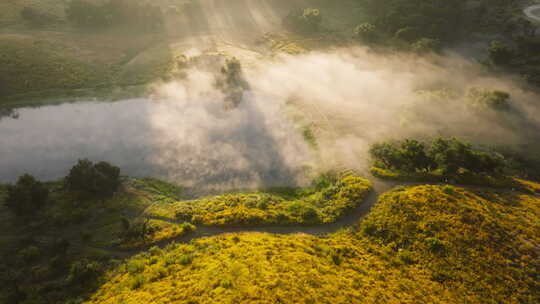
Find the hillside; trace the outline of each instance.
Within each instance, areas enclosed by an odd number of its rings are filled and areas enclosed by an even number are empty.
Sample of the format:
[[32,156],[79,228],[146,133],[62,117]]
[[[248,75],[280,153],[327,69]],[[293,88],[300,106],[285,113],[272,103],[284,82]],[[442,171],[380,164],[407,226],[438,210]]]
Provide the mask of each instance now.
[[537,262],[540,254],[540,198],[515,192],[479,191],[448,186],[418,186],[409,188],[399,188],[383,195],[368,217],[361,222],[359,231],[352,229],[322,237],[303,235],[284,236],[254,233],[226,235],[195,240],[189,244],[172,244],[163,249],[155,248],[135,256],[111,270],[103,277],[103,284],[87,303],[149,303],[153,302],[200,303],[419,303],[535,303],[540,300],[538,275],[540,266]]

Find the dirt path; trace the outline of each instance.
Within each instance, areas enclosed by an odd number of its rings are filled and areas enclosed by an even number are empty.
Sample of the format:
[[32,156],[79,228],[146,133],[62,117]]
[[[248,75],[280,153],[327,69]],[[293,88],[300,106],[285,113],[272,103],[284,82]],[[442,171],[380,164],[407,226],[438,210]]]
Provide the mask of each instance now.
[[[285,226],[224,227],[214,226],[197,226],[197,230],[187,235],[181,237],[169,239],[140,248],[132,250],[124,250],[112,248],[89,246],[88,247],[102,250],[116,256],[125,258],[137,254],[154,246],[157,246],[162,248],[171,243],[187,243],[196,239],[234,233],[267,233],[281,235],[303,234],[315,236],[322,236],[336,232],[342,229],[351,228],[355,228],[361,219],[368,215],[371,209],[379,199],[380,195],[398,186],[442,185],[444,183],[424,183],[402,182],[388,182],[372,179],[373,189],[367,198],[357,207],[349,211],[346,216],[333,223],[310,226],[291,225]],[[520,192],[513,189],[500,189],[487,187],[460,185],[453,185],[457,187],[464,187],[478,191]],[[154,216],[149,219],[161,220],[172,223],[182,223],[179,221]]]
[[523,10],[524,14],[529,18],[538,22],[540,22],[540,4],[536,4],[538,5],[533,5],[528,7]]

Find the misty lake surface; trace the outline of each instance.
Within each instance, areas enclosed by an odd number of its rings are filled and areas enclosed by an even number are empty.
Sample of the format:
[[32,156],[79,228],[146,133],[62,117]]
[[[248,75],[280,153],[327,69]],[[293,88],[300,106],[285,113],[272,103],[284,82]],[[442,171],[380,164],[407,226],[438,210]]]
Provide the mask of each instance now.
[[16,182],[17,177],[25,173],[31,174],[42,180],[57,180],[65,176],[78,159],[87,158],[93,161],[107,161],[121,168],[124,175],[139,177],[155,177],[193,187],[203,187],[217,189],[233,189],[266,186],[292,185],[297,182],[298,170],[292,167],[299,159],[286,159],[286,154],[300,156],[307,153],[301,139],[282,121],[269,115],[255,103],[249,103],[236,111],[226,112],[220,103],[170,105],[144,99],[135,99],[109,103],[103,102],[85,102],[17,109],[17,115],[0,117],[0,183]]

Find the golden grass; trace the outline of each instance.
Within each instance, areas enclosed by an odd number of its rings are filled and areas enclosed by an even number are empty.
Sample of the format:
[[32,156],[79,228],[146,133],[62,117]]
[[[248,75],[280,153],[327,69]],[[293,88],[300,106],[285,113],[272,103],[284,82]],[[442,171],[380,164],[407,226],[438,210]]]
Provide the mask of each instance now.
[[372,212],[361,224],[359,232],[345,231],[322,238],[304,235],[283,236],[257,233],[233,234],[196,240],[190,244],[172,244],[164,249],[155,248],[132,258],[105,275],[103,284],[86,303],[302,303],[538,303],[540,299],[539,265],[540,243],[540,198],[519,193],[486,191],[480,192],[447,186],[420,186],[397,189],[382,196]]

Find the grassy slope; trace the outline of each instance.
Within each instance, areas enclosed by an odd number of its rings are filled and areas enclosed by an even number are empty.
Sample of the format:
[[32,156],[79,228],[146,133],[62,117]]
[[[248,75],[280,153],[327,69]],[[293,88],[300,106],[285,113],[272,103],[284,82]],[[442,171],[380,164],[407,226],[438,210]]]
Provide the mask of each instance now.
[[337,221],[347,210],[357,207],[367,196],[371,190],[371,183],[366,179],[355,176],[346,176],[342,178],[330,177],[321,179],[318,185],[310,189],[286,189],[254,193],[229,194],[220,196],[216,196],[192,201],[182,201],[169,204],[160,204],[148,209],[145,214],[173,219],[186,219],[196,224],[228,226],[233,225],[280,225],[329,223]]
[[240,234],[201,239],[187,245],[171,245],[162,250],[157,248],[134,257],[107,274],[103,284],[88,303],[258,303],[518,303],[538,303],[540,299],[539,266],[537,262],[540,254],[540,198],[516,193],[476,192],[459,188],[431,186],[420,186],[406,189],[402,188],[384,195],[369,216],[361,223],[359,232],[347,231],[320,238],[302,235],[282,236],[263,234]]
[[[34,99],[110,94],[111,88],[145,84],[168,76],[169,72],[175,68],[175,59],[179,54],[171,46],[182,42],[184,38],[175,36],[167,30],[163,33],[148,33],[134,32],[127,29],[116,29],[101,31],[85,31],[72,28],[65,20],[64,11],[67,2],[58,0],[25,0],[21,1],[7,0],[0,4],[0,24],[8,25],[0,34],[0,105],[18,106],[16,101]],[[308,0],[300,6],[321,8],[325,15],[323,27],[334,37],[336,32],[347,32],[346,37],[358,19],[364,19],[362,12],[352,8],[358,6],[354,0],[346,0],[337,7],[333,1],[321,0]],[[285,35],[272,40],[271,50],[296,53],[325,44],[318,39]],[[20,10],[25,6],[56,16],[60,22],[42,29],[37,29],[26,26],[20,16]],[[177,1],[169,0],[149,1],[166,9],[179,5]],[[278,8],[284,5],[280,3],[270,4]],[[293,7],[301,4],[291,3],[285,5]]]

